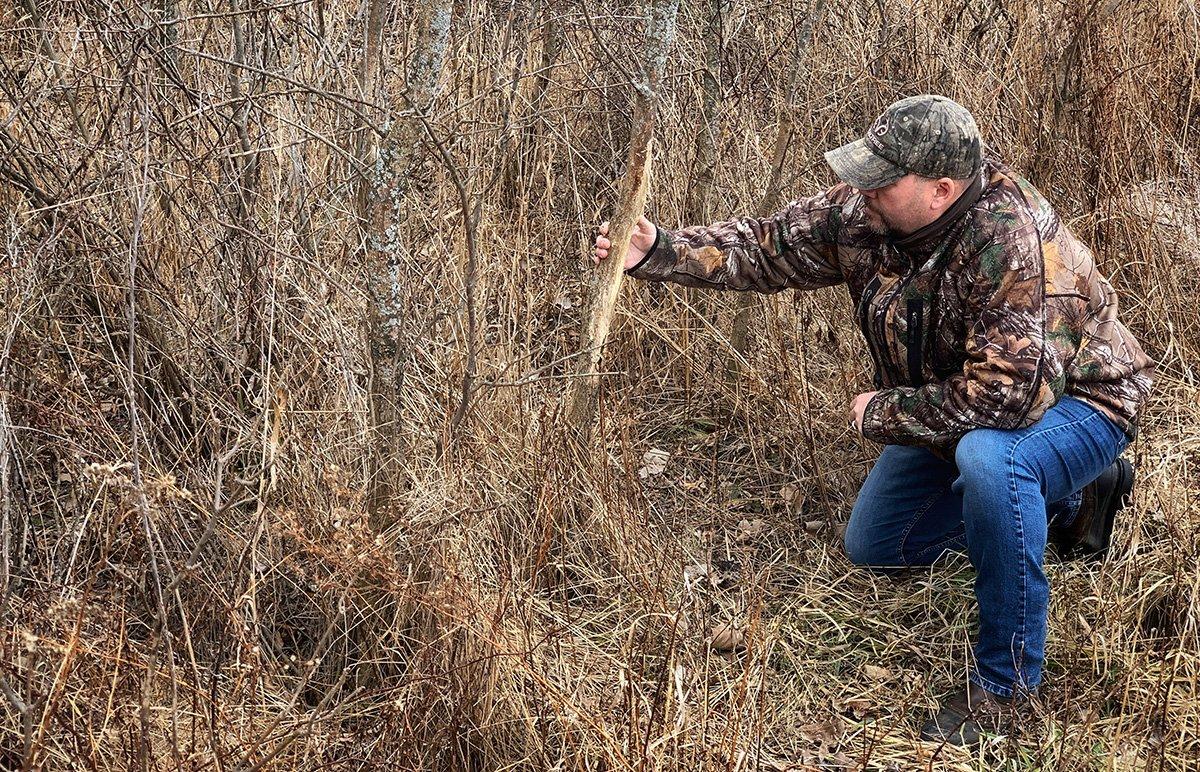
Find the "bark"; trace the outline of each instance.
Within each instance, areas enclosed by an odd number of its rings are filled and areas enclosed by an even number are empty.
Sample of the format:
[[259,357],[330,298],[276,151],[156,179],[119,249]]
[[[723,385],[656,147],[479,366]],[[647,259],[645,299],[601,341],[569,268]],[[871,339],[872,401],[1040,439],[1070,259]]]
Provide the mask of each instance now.
[[721,94],[721,52],[723,44],[722,19],[729,9],[730,0],[708,0],[708,14],[703,35],[704,45],[704,65],[701,76],[702,99],[700,124],[695,144],[694,179],[689,190],[684,212],[685,217],[696,222],[707,222],[712,214],[712,203],[715,196],[714,185],[718,128],[717,110]]
[[[528,90],[523,83],[528,79],[520,77],[525,67],[525,60],[533,46],[535,21],[541,16],[545,27],[547,13],[545,8],[535,1],[528,12],[511,5],[508,10],[504,28],[504,41],[501,48],[506,58],[513,55],[512,78],[502,92],[501,110],[506,117],[505,128],[510,124],[519,103],[527,108],[525,125],[518,134],[514,126],[513,137],[505,137],[501,142],[509,149],[498,160],[498,196],[504,207],[521,211],[527,206],[529,192],[525,182],[531,175],[523,170],[523,154],[525,150],[525,139],[541,107],[540,102],[545,93],[545,86],[535,81],[529,97],[522,99],[521,93]],[[524,41],[515,44],[516,30],[525,30]],[[544,41],[542,53],[546,54]]]
[[598,367],[611,324],[624,273],[623,266],[635,225],[643,213],[645,205],[655,118],[655,91],[665,69],[666,58],[675,34],[678,0],[652,0],[647,7],[646,51],[645,82],[635,86],[637,92],[627,169],[619,187],[619,198],[609,231],[612,247],[608,257],[597,270],[582,338],[585,354],[566,394],[566,421],[585,435],[589,429],[594,411],[598,386]]
[[[363,54],[358,74],[358,79],[361,97],[366,101],[373,101],[376,96],[379,67],[379,54],[382,42],[384,20],[387,0],[369,0]],[[369,129],[366,125],[361,125],[356,129],[353,141],[355,156],[363,160],[365,167],[369,167],[370,140],[371,136]],[[364,177],[356,193],[358,210],[363,218],[368,215],[367,209],[372,180]]]
[[243,406],[253,405],[255,392],[260,388],[266,360],[263,315],[260,305],[263,300],[261,254],[254,246],[252,236],[257,230],[253,217],[253,206],[259,171],[259,153],[251,139],[250,113],[257,91],[254,83],[247,80],[247,66],[255,49],[253,39],[247,39],[242,0],[229,0],[227,5],[230,19],[232,48],[227,77],[233,113],[231,141],[234,145],[227,156],[224,183],[229,191],[226,202],[229,219],[220,249],[225,264],[238,266],[229,312],[237,327],[237,339],[242,349],[241,369],[237,375]]
[[[795,130],[790,107],[785,107],[781,116],[779,128],[772,156],[772,168],[767,187],[757,209],[757,216],[765,217],[771,214],[779,204],[783,165]],[[755,309],[761,302],[757,295],[747,292],[737,296],[730,338],[733,351],[727,362],[726,371],[728,380],[732,383],[736,380],[740,372],[740,364],[748,350],[749,337],[748,333],[749,323]]]
[[562,23],[556,18],[549,2],[543,3],[540,10],[542,19],[541,34],[541,57],[537,74],[534,78],[530,102],[530,115],[536,118],[527,124],[522,137],[522,150],[519,155],[524,159],[526,168],[533,168],[542,131],[542,123],[540,115],[551,84],[552,66],[558,61],[563,41]]
[[[685,202],[683,215],[686,220],[693,222],[707,222],[711,220],[716,191],[714,185],[717,160],[717,139],[719,132],[718,108],[721,95],[721,56],[723,45],[723,19],[730,9],[730,0],[707,0],[704,4],[707,14],[702,35],[703,44],[703,67],[701,71],[701,114],[695,141],[692,179]],[[709,324],[714,315],[715,299],[710,291],[685,287],[684,294],[688,308],[681,321],[686,347],[693,333]],[[686,373],[685,390],[691,392],[691,370]]]
[[[434,99],[446,56],[452,20],[453,0],[438,0],[427,7],[407,73],[407,109],[392,118],[376,154],[366,204],[366,256],[369,286],[373,305],[370,322],[371,391],[373,446],[371,457],[369,507],[374,519],[390,499],[399,464],[399,414],[397,399],[402,390],[404,358],[399,342],[405,317],[402,268],[404,204],[416,152],[421,142],[422,123],[415,113],[425,113]],[[382,26],[382,0],[372,0],[371,14],[378,14],[377,21]],[[368,42],[363,57],[376,57],[378,48]],[[370,62],[364,62],[362,74],[375,66]]]

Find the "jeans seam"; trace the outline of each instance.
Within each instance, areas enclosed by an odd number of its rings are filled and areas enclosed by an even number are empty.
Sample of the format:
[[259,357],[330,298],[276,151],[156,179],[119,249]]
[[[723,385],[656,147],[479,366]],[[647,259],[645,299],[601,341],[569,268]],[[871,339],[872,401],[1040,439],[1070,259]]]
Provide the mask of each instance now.
[[[960,539],[965,538],[965,531],[964,533],[945,538],[937,542],[922,549],[914,555],[914,561],[918,560],[923,556],[936,549],[944,551],[945,549]],[[918,563],[918,565],[924,565],[924,563]]]
[[[1024,438],[1021,438],[1010,447],[1008,467],[1010,498],[1014,509],[1020,553],[1019,559],[1021,587],[1021,613],[1017,645],[1011,653],[1014,657],[1014,671],[1019,682],[1024,682],[1024,675],[1021,671],[1021,664],[1024,660],[1024,648],[1027,635],[1027,601],[1028,591],[1026,565],[1026,556],[1028,549],[1025,543],[1023,517],[1016,483],[1015,460],[1016,449]],[[1020,655],[1016,655],[1019,649]]]
[[905,547],[907,540],[915,526],[920,520],[946,492],[946,490],[941,490],[928,497],[924,504],[910,520],[907,525],[898,542],[898,565],[903,565],[908,566],[912,564],[906,559],[905,552]]
[[1096,416],[1104,417],[1099,411],[1094,409],[1090,414],[1036,433],[1031,433],[1017,439],[1009,449],[1008,460],[1008,470],[1010,498],[1016,518],[1018,540],[1021,546],[1020,563],[1021,597],[1021,609],[1019,629],[1019,645],[1012,648],[1010,652],[1013,656],[1014,672],[1019,683],[1028,686],[1016,653],[1020,651],[1019,661],[1024,662],[1024,651],[1027,629],[1027,599],[1028,591],[1025,558],[1027,550],[1024,537],[1023,516],[1017,494],[1015,467],[1015,457],[1017,449],[1024,441],[1034,436],[1050,436],[1082,425]]

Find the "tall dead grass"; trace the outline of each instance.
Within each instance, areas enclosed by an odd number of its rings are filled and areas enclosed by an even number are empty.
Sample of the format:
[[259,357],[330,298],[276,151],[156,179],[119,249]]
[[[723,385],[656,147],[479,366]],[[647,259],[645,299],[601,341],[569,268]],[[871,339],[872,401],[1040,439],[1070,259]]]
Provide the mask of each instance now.
[[[750,350],[735,382],[724,377],[734,299],[627,285],[606,354],[595,442],[584,450],[562,439],[558,403],[579,352],[579,318],[589,287],[592,228],[610,208],[628,137],[629,82],[639,57],[637,8],[622,5],[460,2],[421,160],[398,208],[400,321],[384,354],[396,364],[396,476],[382,508],[368,507],[373,444],[371,308],[381,266],[366,261],[356,196],[371,164],[356,151],[364,125],[382,131],[404,113],[403,74],[419,21],[410,2],[394,4],[384,24],[382,93],[359,89],[366,9],[353,3],[23,2],[0,9],[0,171],[5,253],[0,402],[0,477],[3,481],[2,766],[25,769],[719,769],[916,768],[1193,769],[1200,750],[1197,530],[1200,326],[1196,313],[1200,25],[1193,2],[892,0],[722,5],[714,212],[750,213],[764,192],[777,125],[786,113],[796,130],[784,177],[784,196],[806,195],[832,182],[820,152],[853,136],[890,100],[917,92],[949,93],[974,111],[992,147],[1050,196],[1120,290],[1124,317],[1160,364],[1156,391],[1131,454],[1139,472],[1135,507],[1119,521],[1114,553],[1101,566],[1054,565],[1048,676],[1040,710],[1023,738],[970,753],[916,743],[917,717],[963,677],[973,622],[969,567],[960,559],[898,582],[851,570],[837,536],[877,448],[849,437],[840,416],[867,383],[866,362],[840,289],[768,298],[753,311]],[[689,222],[708,4],[681,8],[679,36],[662,90],[649,216],[669,227]],[[481,202],[476,330],[467,329],[465,216],[452,174]],[[728,656],[707,649],[708,630],[728,621],[748,630],[743,651]],[[479,372],[461,424],[453,420],[472,349]],[[663,472],[638,474],[650,449],[670,453]]]

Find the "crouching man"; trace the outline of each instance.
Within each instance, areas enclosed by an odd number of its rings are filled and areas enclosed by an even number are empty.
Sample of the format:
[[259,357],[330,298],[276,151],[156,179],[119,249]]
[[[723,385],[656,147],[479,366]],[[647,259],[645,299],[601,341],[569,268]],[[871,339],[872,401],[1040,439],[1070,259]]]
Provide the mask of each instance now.
[[[969,744],[1001,724],[1036,691],[1042,675],[1049,589],[1042,561],[1049,540],[1065,555],[1093,557],[1107,550],[1115,516],[1133,485],[1132,466],[1119,456],[1136,432],[1137,414],[1151,387],[1153,364],[1118,318],[1116,293],[1094,265],[1092,254],[1064,225],[1046,200],[1029,182],[995,159],[983,157],[977,124],[965,108],[944,96],[921,95],[893,103],[861,138],[825,154],[841,183],[813,197],[796,200],[775,215],[665,231],[643,217],[635,230],[625,268],[632,277],[711,289],[768,292],[845,284],[874,366],[874,390],[855,397],[848,421],[863,436],[885,446],[856,499],[844,540],[852,562],[877,567],[928,566],[948,550],[966,550],[975,570],[980,633],[965,688],[947,698],[921,732],[924,739]],[[595,244],[595,259],[608,257],[607,222]]]

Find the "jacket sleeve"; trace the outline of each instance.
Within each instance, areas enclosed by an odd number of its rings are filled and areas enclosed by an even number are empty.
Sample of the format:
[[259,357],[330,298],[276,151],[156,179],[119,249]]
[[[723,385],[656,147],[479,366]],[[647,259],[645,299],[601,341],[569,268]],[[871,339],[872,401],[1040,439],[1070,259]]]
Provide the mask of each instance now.
[[823,194],[790,203],[782,210],[766,218],[740,218],[705,226],[694,226],[675,231],[659,228],[655,244],[640,263],[627,270],[627,275],[646,280],[672,282],[691,287],[771,293],[789,288],[808,289],[834,285],[844,280],[837,253],[837,237],[841,224],[841,204],[849,192],[844,186],[836,186]]
[[897,387],[879,391],[868,403],[864,411],[863,433],[866,438],[887,444],[918,445],[944,451],[974,428],[1021,429],[1034,423],[1061,397],[1065,384],[1063,366],[1053,346],[1048,346],[1045,335],[1045,266],[1039,235],[1031,220],[994,238],[975,254],[963,276],[969,291],[966,308],[970,308],[965,346],[967,356],[961,371],[939,382],[917,387]]

